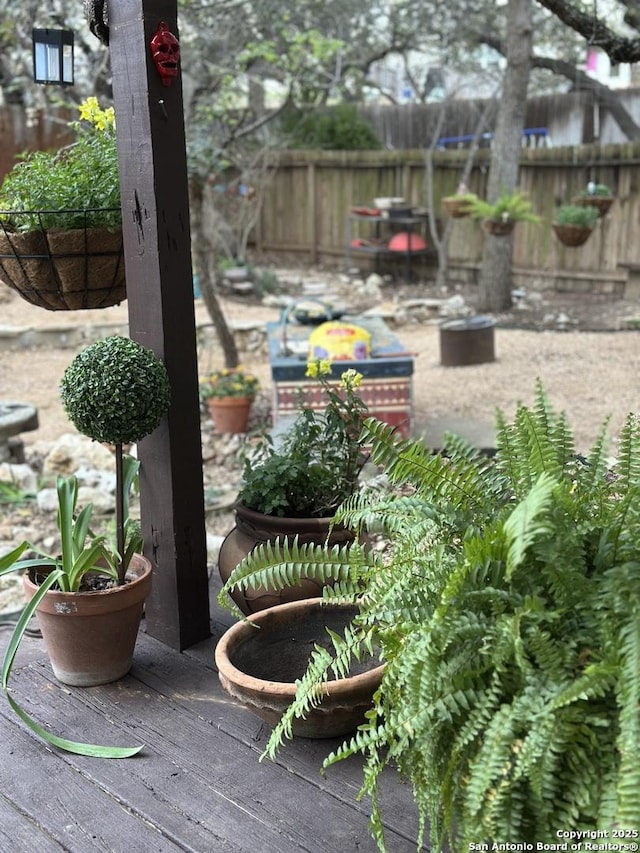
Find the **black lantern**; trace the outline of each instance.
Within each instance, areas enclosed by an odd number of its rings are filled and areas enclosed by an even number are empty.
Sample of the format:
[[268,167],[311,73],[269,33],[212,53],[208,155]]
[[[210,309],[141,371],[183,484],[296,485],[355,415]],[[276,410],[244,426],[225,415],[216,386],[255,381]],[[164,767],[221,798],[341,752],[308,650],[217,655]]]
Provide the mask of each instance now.
[[44,84],[73,85],[73,63],[74,35],[71,30],[55,29],[38,29],[34,28],[32,32],[33,50],[34,82]]

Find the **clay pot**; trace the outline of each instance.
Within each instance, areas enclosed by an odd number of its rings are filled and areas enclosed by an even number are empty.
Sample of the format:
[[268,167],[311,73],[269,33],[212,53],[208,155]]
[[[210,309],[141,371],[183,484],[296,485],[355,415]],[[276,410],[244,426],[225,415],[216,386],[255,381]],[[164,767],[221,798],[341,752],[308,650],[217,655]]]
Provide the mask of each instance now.
[[[152,568],[150,560],[136,553],[132,558],[127,574],[128,581],[125,585],[94,592],[81,592],[69,593],[53,590],[47,592],[37,608],[37,617],[55,677],[64,684],[83,687],[94,686],[118,680],[130,670],[144,603],[150,592]],[[39,588],[33,581],[33,569],[23,580],[25,595],[29,601]]]
[[[235,507],[236,525],[225,538],[219,552],[218,567],[221,580],[225,583],[239,563],[257,546],[287,536],[291,540],[297,536],[299,544],[310,543],[321,545],[327,540],[331,518],[293,518],[268,515],[246,508],[240,504]],[[301,584],[278,590],[262,587],[254,589],[234,590],[231,594],[232,599],[245,615],[257,612],[287,602],[320,596],[322,592],[322,585],[314,580],[304,580]],[[328,540],[330,545],[351,543],[355,537],[351,532],[335,525]]]
[[252,398],[228,396],[229,397],[213,397],[207,399],[208,408],[217,432],[233,434],[245,433],[247,429]]
[[[354,604],[324,603],[317,598],[276,606],[252,615],[245,621],[238,622],[225,633],[216,647],[215,660],[222,686],[229,694],[270,724],[275,725],[295,697],[296,689],[295,681],[303,676],[314,643],[332,649],[326,627],[340,635],[358,611]],[[380,683],[384,668],[375,658],[355,662],[350,677],[328,682],[323,694],[322,702],[303,719],[293,721],[294,736],[313,738],[339,737],[354,731],[363,721],[366,711],[370,709],[373,695]]]

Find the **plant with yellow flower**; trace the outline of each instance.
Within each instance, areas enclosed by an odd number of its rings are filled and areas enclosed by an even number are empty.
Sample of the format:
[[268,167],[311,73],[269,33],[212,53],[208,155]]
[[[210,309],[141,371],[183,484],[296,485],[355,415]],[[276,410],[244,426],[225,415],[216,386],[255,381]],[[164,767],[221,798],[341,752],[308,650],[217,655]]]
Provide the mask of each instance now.
[[72,229],[88,227],[114,229],[121,225],[119,177],[114,114],[113,108],[102,109],[95,97],[89,97],[79,106],[79,119],[70,123],[78,136],[74,142],[60,150],[31,152],[20,159],[6,177],[0,189],[0,215],[8,229],[25,232],[49,228]]
[[224,368],[211,372],[200,380],[199,385],[200,399],[204,401],[212,398],[239,397],[254,398],[259,388],[259,378],[248,372],[242,365],[232,368]]
[[[318,518],[330,516],[341,503],[356,491],[360,471],[366,458],[359,443],[360,431],[369,410],[358,392],[362,379],[361,374],[352,369],[343,371],[339,379],[332,378],[332,363],[328,360],[316,360],[308,364],[306,375],[318,381],[320,394],[326,401],[322,408],[312,408],[301,394],[297,417],[277,448],[268,436],[253,452],[245,463],[242,488],[238,500],[245,507],[268,515]],[[318,391],[313,396],[317,402]]]

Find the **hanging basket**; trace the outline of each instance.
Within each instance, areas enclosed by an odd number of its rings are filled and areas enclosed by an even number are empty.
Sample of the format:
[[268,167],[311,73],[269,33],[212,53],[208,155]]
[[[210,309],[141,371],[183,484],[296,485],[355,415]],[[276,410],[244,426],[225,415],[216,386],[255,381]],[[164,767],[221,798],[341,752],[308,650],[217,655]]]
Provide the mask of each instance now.
[[[17,292],[27,302],[51,311],[105,308],[119,303],[126,299],[125,273],[122,228],[109,229],[90,226],[105,210],[77,211],[0,211],[0,281]],[[84,219],[84,227],[69,230],[62,228],[43,226],[43,216],[49,222],[68,217],[70,213],[79,213]]]
[[591,206],[597,208],[600,218],[604,217],[614,203],[614,197],[592,195],[594,196],[580,196],[576,197],[572,200],[572,204],[583,206]]
[[484,219],[482,222],[482,226],[485,232],[493,236],[507,236],[513,232],[515,225],[515,220],[509,220],[505,222],[491,219]]
[[587,241],[591,234],[593,229],[577,225],[553,223],[552,227],[556,236],[565,246],[572,247],[577,247],[582,245]]
[[463,218],[469,216],[468,200],[461,196],[451,196],[442,198],[441,202],[444,210],[447,215],[453,218]]

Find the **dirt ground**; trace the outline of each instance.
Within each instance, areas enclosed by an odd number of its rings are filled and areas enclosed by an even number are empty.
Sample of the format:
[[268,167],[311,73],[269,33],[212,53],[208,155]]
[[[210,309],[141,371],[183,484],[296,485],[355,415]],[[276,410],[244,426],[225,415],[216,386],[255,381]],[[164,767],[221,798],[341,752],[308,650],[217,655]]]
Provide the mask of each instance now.
[[[612,453],[615,453],[615,438],[627,414],[639,409],[640,333],[637,329],[622,330],[630,317],[640,318],[640,303],[605,297],[561,295],[545,292],[520,301],[513,311],[495,318],[495,361],[467,367],[443,367],[440,363],[438,319],[410,314],[394,330],[407,350],[415,354],[414,395],[414,432],[420,434],[441,428],[443,419],[452,424],[478,423],[490,429],[498,407],[510,416],[519,402],[532,403],[536,380],[541,379],[556,409],[566,411],[575,433],[577,450],[584,451],[594,441],[606,417],[611,416]],[[70,429],[58,396],[59,381],[78,348],[58,346],[0,349],[0,399],[32,403],[38,410],[40,429],[22,435],[25,445],[52,440]],[[71,324],[126,323],[128,308],[124,305],[98,311],[50,312],[30,305],[7,290],[0,301],[0,328],[60,329]],[[277,307],[266,307],[253,298],[237,295],[223,299],[226,317],[232,322],[277,320],[281,313]],[[403,301],[432,295],[421,285],[401,287],[388,283],[371,303],[382,302],[396,307]],[[267,401],[271,376],[265,349],[244,355],[245,361],[261,378]],[[306,275],[316,281],[327,278],[331,291],[350,303],[350,285],[337,277],[314,270]],[[221,353],[213,344],[200,353],[202,369],[221,364]],[[196,299],[196,316],[198,324],[210,321],[203,303]]]

